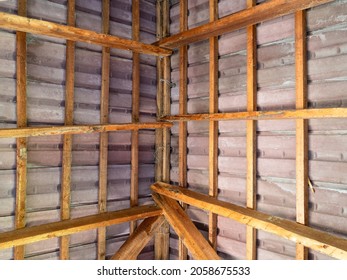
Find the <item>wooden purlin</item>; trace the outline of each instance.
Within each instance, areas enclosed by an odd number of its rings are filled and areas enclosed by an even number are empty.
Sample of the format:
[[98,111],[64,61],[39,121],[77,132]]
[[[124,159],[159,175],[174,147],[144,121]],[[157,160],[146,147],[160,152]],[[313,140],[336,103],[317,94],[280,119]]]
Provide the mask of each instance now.
[[271,0],[259,5],[241,11],[222,18],[216,21],[216,22],[204,24],[186,31],[182,31],[176,34],[158,41],[154,45],[171,49],[175,49],[185,45],[204,40],[212,37],[217,36],[237,30],[268,20],[290,14],[299,10],[302,10],[314,7],[326,3],[334,1],[332,0]]
[[[188,46],[184,45],[179,48],[179,76],[180,74],[179,83],[179,114],[187,114],[187,103],[188,95],[187,97],[188,67]],[[179,126],[178,153],[179,163],[179,184],[183,187],[187,187],[187,123],[180,123]],[[180,32],[183,32],[188,29],[188,0],[180,0]],[[179,239],[179,259],[183,260],[187,259],[187,248],[185,247],[182,239]],[[185,205],[182,205],[184,209],[185,209]]]
[[90,124],[84,125],[59,126],[51,127],[34,127],[20,128],[0,129],[0,138],[12,138],[29,137],[38,136],[61,135],[83,134],[98,133],[117,131],[133,130],[148,129],[167,128],[172,127],[173,124],[169,122],[151,122],[147,123],[133,123],[111,124],[100,124],[94,125]]
[[165,221],[165,218],[162,216],[158,216],[152,217],[146,219],[140,224],[123,244],[119,250],[111,258],[111,260],[136,260],[138,256],[147,244],[153,237],[156,232]]
[[[70,219],[71,187],[71,177],[72,155],[72,135],[64,135],[63,140],[63,147],[62,170],[60,212],[61,220],[66,220]],[[75,41],[66,41],[66,70],[65,101],[65,125],[73,125],[74,111],[74,94],[75,72]],[[70,239],[68,235],[67,235],[60,238],[60,260],[69,260],[69,249]],[[68,0],[68,7],[67,22],[68,26],[75,26],[75,0]]]
[[[163,58],[157,58],[157,80],[158,84],[157,91],[157,119],[164,115],[170,114],[170,76],[171,78],[170,59],[168,56]],[[170,182],[170,128],[156,129],[156,166],[155,175],[156,181]],[[170,235],[170,230],[169,225],[166,220],[157,231],[154,238],[154,251],[156,260],[169,260]],[[158,39],[165,37],[169,34],[169,0],[165,0],[163,1],[157,1],[157,35]]]
[[[23,128],[27,126],[27,52],[26,33],[20,32],[16,32],[16,74],[17,78],[16,85],[17,123],[17,128]],[[15,228],[18,229],[26,227],[26,200],[27,178],[27,138],[18,138],[16,142],[16,193],[15,216]],[[18,0],[18,14],[21,16],[26,16],[27,12],[27,0]],[[24,259],[25,254],[25,250],[24,246],[19,246],[14,248],[14,259],[19,260]]]
[[152,185],[151,188],[157,194],[186,203],[206,211],[210,211],[217,214],[234,220],[241,223],[270,233],[275,234],[288,240],[294,241],[319,252],[338,259],[343,259],[347,260],[347,240],[309,227],[296,222],[273,216],[251,209],[243,207],[213,198],[206,195],[188,190],[188,189],[158,182]]
[[[139,131],[132,131],[131,138],[131,175],[130,198],[130,206],[132,207],[138,205],[138,182],[139,160]],[[132,80],[132,123],[139,123],[140,107],[139,109],[140,103],[140,55],[137,53],[133,53]],[[132,0],[132,39],[135,41],[140,41],[140,0]],[[137,221],[130,222],[130,233],[133,233],[137,225]]]
[[[217,197],[218,191],[218,122],[214,121],[210,121],[209,124],[209,195],[213,197]],[[218,63],[218,37],[213,37],[209,39],[210,56],[209,69],[210,84],[209,93],[209,113],[218,113],[218,70],[219,72]],[[209,241],[212,246],[216,251],[217,247],[217,215],[213,213],[209,213],[209,227],[208,231],[209,237]],[[218,19],[218,0],[210,0],[209,3],[210,19],[210,23]]]
[[152,205],[145,205],[117,211],[104,213],[73,219],[50,223],[42,225],[24,228],[16,230],[0,233],[0,249],[10,248],[14,246],[19,246],[36,242],[52,238],[64,236],[84,231],[95,229],[99,227],[104,227],[127,222],[134,220],[146,219],[147,218],[162,215],[162,210],[156,206]]
[[[246,123],[247,128],[246,141],[247,172],[246,185],[246,206],[251,209],[256,209],[256,189],[257,181],[256,177],[257,147],[257,133],[256,129],[257,125],[255,120],[248,120]],[[256,25],[247,26],[247,112],[253,112],[257,110],[257,46],[256,44],[257,40]],[[248,260],[252,260],[256,259],[256,230],[252,227],[246,226],[246,257]],[[256,5],[256,0],[247,0],[247,8],[250,8]]]
[[[308,225],[308,179],[308,123],[306,119],[296,120],[296,221],[304,225]],[[295,30],[296,64],[296,109],[307,109],[307,52],[306,31],[307,27],[306,18],[306,11],[300,11],[295,13]],[[296,249],[296,259],[303,260],[308,259],[308,248],[297,242]]]
[[198,121],[213,120],[217,121],[228,120],[269,120],[292,119],[311,119],[334,118],[347,118],[347,108],[323,108],[321,109],[313,109],[291,110],[267,111],[241,112],[222,113],[208,114],[189,114],[166,116],[162,117],[160,121],[178,121],[182,122],[191,121]]
[[[99,213],[103,213],[107,211],[107,180],[108,174],[107,170],[108,166],[108,132],[100,133],[100,143],[99,166],[99,182],[98,199]],[[102,72],[100,104],[100,124],[106,124],[109,122],[109,96],[110,74],[110,47],[102,47]],[[109,34],[110,24],[110,0],[102,0],[102,32],[105,34]],[[98,230],[98,245],[97,258],[100,260],[104,260],[106,255],[106,228],[101,226]]]
[[194,259],[199,260],[219,260],[219,257],[215,251],[208,242],[203,236],[182,208],[180,204],[176,201],[167,197],[156,194],[153,194],[153,198],[157,205],[162,208],[165,217],[188,249],[192,255]]
[[159,56],[167,56],[171,55],[172,51],[167,49],[158,47],[127,39],[121,38],[116,36],[108,35],[70,26],[62,25],[51,22],[29,18],[6,13],[0,12],[0,25],[1,29],[6,29],[25,32],[35,34],[44,35],[52,37],[60,38],[77,42],[82,42],[113,48],[127,50],[150,55]]

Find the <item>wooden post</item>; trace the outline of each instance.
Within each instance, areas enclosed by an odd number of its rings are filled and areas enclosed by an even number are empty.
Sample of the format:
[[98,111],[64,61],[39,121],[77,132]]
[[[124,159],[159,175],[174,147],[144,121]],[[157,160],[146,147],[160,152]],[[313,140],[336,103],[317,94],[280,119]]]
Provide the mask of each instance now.
[[[108,132],[100,133],[100,144],[99,167],[99,191],[98,195],[99,213],[103,213],[107,211],[107,180],[108,174],[107,170],[108,166],[108,134]],[[102,78],[100,102],[100,124],[107,124],[109,121],[109,95],[110,73],[110,47],[102,47]],[[104,260],[106,255],[106,228],[101,226],[98,230],[98,260]],[[105,35],[109,33],[109,28],[110,4],[110,0],[103,0],[102,5],[102,31]]]
[[[209,121],[209,195],[213,197],[217,197],[218,191],[218,121]],[[209,38],[210,49],[209,76],[210,74],[209,103],[209,113],[218,113],[218,75],[219,71],[218,66],[218,36]],[[209,215],[209,241],[212,247],[216,250],[217,248],[217,215],[210,212]],[[209,4],[210,16],[210,23],[218,19],[218,0],[210,0]]]
[[[66,220],[70,219],[71,188],[70,190],[71,182],[72,149],[72,135],[64,135],[63,140],[63,149],[62,170],[61,193],[61,219]],[[73,125],[74,98],[74,82],[75,76],[74,72],[75,64],[75,42],[67,40],[66,45],[66,76],[65,109],[65,125]],[[69,236],[63,236],[60,240],[60,259],[65,260],[69,260],[69,246],[70,240]],[[68,0],[68,7],[67,24],[70,26],[75,26],[75,0]]]
[[[296,121],[296,221],[304,225],[308,225],[308,146],[308,125],[307,120],[301,119]],[[307,109],[307,62],[306,31],[306,11],[298,11],[295,15],[295,24],[296,68],[296,109]],[[296,259],[303,260],[308,259],[308,248],[301,244],[297,243],[296,250]]]
[[[131,207],[138,205],[138,180],[139,160],[138,156],[139,152],[139,131],[133,130],[131,138],[131,179],[130,202]],[[137,53],[133,53],[132,83],[132,122],[135,123],[139,122],[139,116],[140,112],[139,108],[140,102],[140,55]],[[140,0],[132,0],[132,38],[135,42],[140,40]],[[130,223],[130,233],[133,233],[136,228],[137,222],[135,221]]]
[[[171,74],[170,63],[170,58],[162,57],[157,59],[157,81],[158,85],[157,92],[157,120],[164,115],[170,114],[170,78]],[[162,129],[156,129],[156,181],[170,182],[170,128],[164,128]],[[155,234],[154,240],[155,260],[169,260],[170,235],[169,233],[170,229],[169,224],[165,221]],[[157,1],[157,34],[159,40],[169,35],[169,0],[165,0],[163,1]]]
[[[179,92],[179,110],[180,114],[187,114],[187,97],[188,65],[188,46],[184,45],[179,48],[180,73]],[[187,123],[179,123],[179,185],[183,187],[187,187]],[[188,5],[187,0],[180,0],[180,32],[186,31],[188,27]],[[179,259],[183,260],[187,259],[187,250],[182,240],[180,238],[179,243]],[[186,209],[186,205],[182,205],[184,209]]]
[[[256,172],[256,160],[257,142],[256,129],[257,125],[255,120],[247,120],[246,150],[247,158],[247,192],[246,190],[247,198],[246,204],[249,209],[256,209],[256,187],[257,183]],[[253,112],[257,110],[257,65],[256,26],[254,24],[247,27],[247,112]],[[246,257],[248,260],[252,260],[256,259],[256,231],[254,228],[247,226],[246,231]],[[247,0],[247,7],[250,8],[256,5],[256,0]]]
[[[27,126],[27,54],[26,33],[22,32],[16,32],[16,63],[17,67],[16,71],[17,79],[16,89],[17,95],[17,127],[22,128]],[[27,138],[18,138],[16,142],[16,195],[15,218],[15,228],[17,229],[24,228],[26,224],[26,199],[27,177]],[[21,16],[26,16],[27,12],[27,0],[18,0],[18,14]],[[25,253],[24,246],[19,246],[14,248],[14,259],[19,260],[24,259]]]

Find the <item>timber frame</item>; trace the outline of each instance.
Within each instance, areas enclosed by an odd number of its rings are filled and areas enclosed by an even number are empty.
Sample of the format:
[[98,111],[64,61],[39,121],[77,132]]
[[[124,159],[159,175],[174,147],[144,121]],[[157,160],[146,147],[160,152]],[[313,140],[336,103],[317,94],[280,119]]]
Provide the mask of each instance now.
[[[75,28],[75,0],[68,0],[68,25],[63,25],[26,18],[27,0],[18,0],[18,15],[0,13],[0,27],[17,31],[17,128],[0,130],[0,137],[17,138],[17,173],[15,223],[15,230],[0,233],[0,249],[15,247],[14,259],[24,259],[24,245],[54,237],[60,237],[60,259],[69,259],[69,234],[98,228],[98,259],[105,259],[106,249],[106,227],[119,223],[130,222],[130,237],[111,259],[135,259],[150,239],[155,237],[155,259],[169,259],[169,224],[179,236],[179,259],[188,259],[188,250],[194,259],[220,259],[217,253],[217,214],[247,225],[246,248],[247,259],[256,259],[256,229],[267,231],[297,243],[296,259],[307,259],[307,247],[320,252],[339,259],[347,259],[347,240],[310,228],[307,223],[308,205],[307,193],[308,177],[307,120],[314,118],[347,118],[347,109],[341,108],[319,109],[307,109],[306,9],[328,2],[333,0],[271,0],[259,5],[253,0],[247,0],[247,9],[218,20],[218,0],[209,0],[210,23],[188,30],[188,0],[180,0],[180,33],[169,37],[169,0],[157,1],[157,29],[158,41],[151,45],[140,43],[139,0],[132,0],[133,26],[132,41],[109,35],[109,0],[103,0],[102,17],[102,33]],[[256,211],[256,121],[290,119],[296,119],[297,218],[296,223]],[[295,12],[296,66],[296,110],[276,111],[257,111],[256,40],[256,23],[278,17]],[[47,127],[27,127],[26,98],[26,32],[67,39],[65,126]],[[64,135],[61,210],[61,221],[33,227],[25,227],[27,154],[27,136]],[[247,208],[218,200],[218,120],[247,120]],[[71,134],[100,133],[99,214],[70,220],[71,138]],[[247,26],[247,112],[218,113],[218,36]],[[74,93],[74,49],[76,41],[102,45],[101,124],[73,125]],[[114,212],[107,212],[107,131],[128,130],[132,131],[130,208]],[[128,124],[108,124],[108,111],[110,59],[110,47],[133,51],[133,81],[132,122]],[[209,38],[210,56],[210,95],[209,114],[187,114],[187,88],[188,44]],[[209,120],[209,196],[187,190],[187,121]],[[138,206],[138,133],[139,129],[156,129],[156,183],[151,186],[156,205]],[[139,119],[140,68],[139,54],[157,55],[157,122],[142,124]],[[180,64],[179,115],[170,115],[170,55],[175,48],[179,50]],[[179,187],[170,185],[170,129],[174,122],[179,122]],[[203,237],[185,212],[186,205],[192,205],[209,212],[208,241]],[[143,219],[139,226],[136,221]]]

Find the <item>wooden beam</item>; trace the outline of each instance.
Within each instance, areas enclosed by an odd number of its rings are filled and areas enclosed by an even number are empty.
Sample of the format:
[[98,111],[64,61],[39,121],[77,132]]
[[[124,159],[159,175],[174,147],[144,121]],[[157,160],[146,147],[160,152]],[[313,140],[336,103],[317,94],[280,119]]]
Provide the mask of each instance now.
[[[170,91],[171,77],[170,58],[166,57],[157,59],[157,79],[158,83],[157,92],[157,120],[164,115],[170,114]],[[155,173],[156,181],[170,182],[170,128],[156,129],[156,171]],[[154,242],[155,260],[167,260],[171,257],[169,256],[170,242],[170,230],[169,225],[166,220],[155,234]],[[169,0],[165,0],[163,1],[157,1],[157,33],[158,39],[166,37],[169,33],[169,13],[170,7]]]
[[18,128],[0,129],[0,138],[16,138],[25,137],[42,136],[57,135],[80,134],[101,133],[105,132],[131,130],[148,129],[167,128],[172,126],[172,123],[166,122],[154,122],[152,123],[131,123],[119,124],[83,125],[60,126],[50,127],[34,127]]
[[163,48],[138,42],[132,40],[121,38],[116,36],[108,35],[70,26],[62,25],[46,21],[23,17],[11,14],[0,12],[0,26],[2,29],[6,29],[18,31],[49,36],[68,40],[88,43],[113,48],[121,49],[157,56],[167,56],[171,55],[171,51]]
[[[257,136],[256,129],[257,125],[255,120],[248,120],[246,124],[247,125],[246,148],[247,165],[246,196],[246,206],[251,209],[256,209],[256,190],[257,180],[256,176]],[[247,27],[247,112],[253,112],[257,110],[257,48],[256,25],[251,25]],[[256,260],[256,230],[252,227],[247,226],[246,231],[246,258],[249,260]],[[251,8],[257,5],[256,0],[247,0],[247,8]]]
[[157,216],[162,214],[162,210],[154,205],[147,205],[145,206],[140,206],[112,212],[108,212],[84,217],[45,224],[37,226],[24,228],[12,231],[0,233],[0,249],[4,249],[40,241],[52,238],[64,236],[76,233],[83,231],[95,229],[99,227],[104,227],[136,220]]
[[[16,32],[16,74],[17,78],[16,85],[17,121],[17,128],[23,128],[27,126],[27,54],[26,33],[20,32]],[[27,138],[18,138],[16,142],[16,194],[15,217],[15,228],[18,229],[25,227],[26,223],[26,199],[27,177]],[[27,12],[27,0],[18,0],[18,14],[21,16],[26,16]],[[25,251],[23,246],[19,246],[14,249],[14,259],[19,260],[24,259]]]
[[[133,130],[131,137],[131,175],[130,198],[130,206],[132,207],[138,205],[138,182],[139,160],[139,134],[138,130]],[[139,123],[140,109],[140,55],[137,53],[133,53],[132,76],[132,123]],[[132,0],[132,39],[135,41],[140,41],[140,0]],[[133,233],[137,226],[137,222],[135,221],[130,223],[130,233]]]
[[185,188],[174,186],[164,183],[155,183],[150,187],[154,192],[160,195],[175,199],[207,211],[211,211],[219,215],[229,218],[246,225],[275,234],[288,240],[294,241],[312,249],[335,258],[342,259],[347,259],[347,240],[309,227],[296,222],[269,215],[255,210],[246,208],[219,200],[202,194],[191,191]]
[[[296,120],[296,221],[304,225],[308,224],[308,164],[308,123],[306,119]],[[295,24],[296,68],[296,110],[307,109],[307,64],[306,29],[306,11],[298,11],[295,15]],[[303,260],[308,259],[308,248],[298,243],[296,247],[296,259]]]
[[[61,187],[61,201],[60,212],[62,221],[70,219],[70,212],[71,190],[70,191],[71,182],[72,149],[72,135],[64,135],[63,140],[62,174]],[[65,125],[73,125],[74,107],[74,101],[75,61],[75,41],[66,41],[66,71],[65,106]],[[60,240],[60,259],[65,260],[69,260],[69,245],[70,241],[69,236],[63,236]],[[68,26],[75,26],[75,0],[68,0],[68,7],[67,22]]]
[[[214,121],[210,121],[209,124],[209,195],[213,197],[217,197],[218,191],[218,122]],[[209,113],[218,113],[218,75],[219,71],[218,64],[218,37],[211,37],[209,40],[210,55],[209,70],[210,79],[209,98]],[[209,213],[209,227],[208,231],[209,237],[209,242],[216,251],[217,245],[217,216],[213,213]],[[215,22],[218,18],[218,0],[210,0],[209,3],[210,18],[210,22]]]
[[[187,45],[179,47],[179,71],[180,75],[179,82],[179,114],[187,114],[187,100],[188,98],[187,93],[188,71],[188,46]],[[179,141],[179,152],[179,184],[183,187],[187,187],[187,123],[179,123]],[[180,0],[180,32],[185,32],[188,28],[188,5],[187,0]],[[187,248],[185,247],[182,239],[179,239],[179,260],[187,260]],[[186,206],[182,205],[185,210]]]
[[184,243],[191,253],[194,259],[199,260],[219,260],[220,258],[214,250],[196,227],[180,205],[174,200],[167,197],[156,194],[153,194],[153,198],[157,205],[163,209],[163,213],[165,217],[178,235]]
[[[107,211],[107,184],[108,150],[108,132],[100,133],[100,143],[99,166],[99,182],[98,199],[99,213],[103,213]],[[100,124],[106,124],[109,122],[109,96],[110,74],[110,47],[102,47],[102,81],[101,85],[100,108]],[[102,34],[109,34],[110,24],[110,0],[102,0]],[[106,228],[101,226],[98,230],[98,245],[97,258],[100,260],[105,260],[106,252]]]
[[169,116],[165,116],[160,120],[165,121],[179,121],[183,122],[188,121],[198,121],[213,120],[217,121],[228,120],[268,120],[291,119],[310,119],[333,118],[347,118],[347,108],[327,108],[325,109],[313,109],[291,110],[267,111],[241,112],[224,113],[208,114],[186,114]]
[[217,36],[237,30],[268,20],[279,17],[301,10],[307,9],[325,3],[332,2],[332,0],[271,0],[261,4],[241,11],[222,18],[214,22],[211,22],[189,30],[180,32],[172,36],[165,38],[154,44],[155,45],[171,49],[180,48],[178,47],[207,39],[211,37]]
[[138,255],[140,254],[143,249],[147,244],[153,237],[156,232],[165,221],[165,218],[162,216],[158,216],[154,217],[151,217],[144,220],[134,232],[123,244],[116,254],[112,256],[111,260],[136,260]]

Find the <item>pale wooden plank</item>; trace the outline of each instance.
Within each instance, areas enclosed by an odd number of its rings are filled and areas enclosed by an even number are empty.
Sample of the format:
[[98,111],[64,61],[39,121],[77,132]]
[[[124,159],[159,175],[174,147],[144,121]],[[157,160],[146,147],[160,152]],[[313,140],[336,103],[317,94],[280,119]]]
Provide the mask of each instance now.
[[123,244],[117,252],[117,253],[112,256],[111,260],[136,260],[138,256],[147,244],[153,237],[156,232],[165,221],[165,218],[162,216],[157,216],[155,217],[151,217],[144,220],[135,230]]
[[194,259],[199,260],[218,260],[220,259],[216,252],[210,245],[193,223],[180,205],[174,200],[167,197],[156,194],[153,194],[153,198],[157,205],[162,208],[165,217],[178,235],[184,243],[191,253]]
[[[100,134],[100,144],[99,167],[99,182],[98,199],[99,213],[103,213],[107,211],[107,183],[108,149],[108,133],[106,132]],[[100,124],[107,124],[109,121],[109,96],[110,74],[110,47],[102,47],[102,78],[100,102]],[[102,34],[109,34],[110,24],[110,0],[102,0]],[[104,260],[106,255],[106,228],[101,226],[98,230],[98,247],[97,252],[99,260]]]
[[155,45],[168,48],[173,49],[212,37],[217,36],[237,30],[268,20],[290,14],[296,11],[310,8],[325,3],[332,2],[332,0],[294,0],[290,1],[286,0],[271,0],[259,5],[241,11],[222,18],[212,23],[208,23],[186,31],[180,31],[179,33],[163,39],[155,43]]
[[[213,197],[217,197],[218,191],[218,122],[214,121],[210,121],[209,124],[209,195]],[[210,79],[209,98],[209,113],[218,113],[218,44],[218,37],[211,37],[209,40],[210,55],[209,70]],[[217,245],[217,215],[210,212],[209,215],[209,227],[208,231],[209,237],[209,242],[216,251]],[[215,22],[218,18],[218,0],[210,0],[209,2],[210,22]]]
[[11,14],[0,12],[0,25],[2,29],[6,29],[18,31],[49,36],[74,41],[89,43],[112,48],[121,49],[157,56],[169,56],[172,52],[166,49],[118,37],[117,36],[107,35],[89,30],[68,26],[58,24],[46,21],[23,17]]
[[[296,120],[296,221],[304,225],[308,225],[308,146],[308,124],[307,120],[302,119],[300,120]],[[296,66],[296,109],[307,109],[307,61],[306,24],[306,11],[298,11],[295,15],[295,26]],[[301,244],[297,244],[296,249],[296,259],[303,260],[308,259],[308,248]]]
[[213,120],[217,121],[228,120],[269,120],[292,119],[310,119],[333,118],[347,118],[347,108],[323,108],[321,109],[313,109],[291,110],[269,111],[240,112],[225,113],[205,114],[185,114],[181,115],[165,116],[160,119],[163,121],[198,121]]
[[203,194],[191,191],[185,188],[175,186],[164,183],[155,183],[150,187],[154,192],[162,196],[166,196],[173,199],[180,201],[207,211],[211,211],[217,214],[234,220],[257,229],[266,231],[284,238],[301,244],[314,250],[338,259],[347,259],[347,240],[309,227],[296,222],[273,216],[251,209],[232,204],[227,202],[221,201]]
[[[246,203],[248,208],[252,209],[256,209],[256,156],[257,148],[256,121],[252,120],[248,120],[246,126],[247,135],[246,138],[247,176],[246,183]],[[257,63],[257,47],[256,26],[252,25],[247,27],[247,112],[253,112],[257,110],[257,71],[256,67]],[[251,227],[247,227],[246,232],[246,257],[248,260],[252,260],[256,259],[256,230]],[[256,6],[256,0],[247,0],[247,9]]]
[[[20,32],[16,32],[16,73],[17,79],[16,83],[17,121],[17,127],[22,128],[27,126],[27,54],[26,33]],[[18,229],[25,227],[26,223],[26,198],[27,176],[27,138],[18,138],[16,142],[16,193],[15,216],[15,228]],[[18,14],[21,16],[27,16],[27,0],[18,0]],[[25,254],[25,250],[24,246],[19,246],[14,249],[14,259],[19,260],[24,259]]]
[[[130,206],[138,206],[138,182],[139,160],[139,135],[138,131],[132,131],[131,140],[131,175],[130,198]],[[140,106],[140,57],[138,53],[133,53],[132,82],[132,122],[136,123],[139,122]],[[132,39],[135,41],[140,41],[140,0],[132,0]],[[135,221],[130,223],[130,233],[133,233],[137,226],[137,222]]]
[[93,125],[92,124],[84,125],[59,126],[51,127],[32,127],[20,128],[0,129],[0,138],[14,138],[27,137],[40,136],[59,135],[82,134],[99,133],[117,131],[147,129],[167,128],[172,126],[172,123],[166,122],[154,122],[150,123],[133,123],[115,124]]
[[[63,140],[62,174],[61,189],[61,219],[64,220],[70,219],[70,208],[71,192],[70,188],[71,184],[71,175],[72,153],[72,135],[64,135]],[[66,71],[65,102],[65,125],[73,125],[74,109],[74,102],[75,62],[75,41],[66,41]],[[69,259],[69,236],[65,236],[60,239],[60,259],[65,260]],[[67,17],[67,26],[75,26],[75,0],[68,0]]]
[[4,249],[48,239],[58,237],[64,236],[84,231],[95,229],[99,227],[104,227],[127,222],[134,220],[138,220],[157,216],[162,214],[162,210],[156,206],[152,205],[145,205],[117,211],[98,214],[79,218],[55,222],[37,226],[24,228],[12,231],[0,233],[0,249]]
[[[187,114],[187,90],[188,68],[188,48],[186,45],[179,48],[179,55],[180,65],[179,69],[180,73],[179,92],[179,114]],[[179,123],[179,164],[179,184],[183,187],[187,187],[187,123]],[[185,32],[188,28],[188,5],[187,0],[182,0],[179,7],[180,9],[180,32]],[[178,248],[180,260],[187,260],[187,248],[185,247],[182,239],[179,239],[179,248]],[[186,206],[182,205],[185,210]]]

